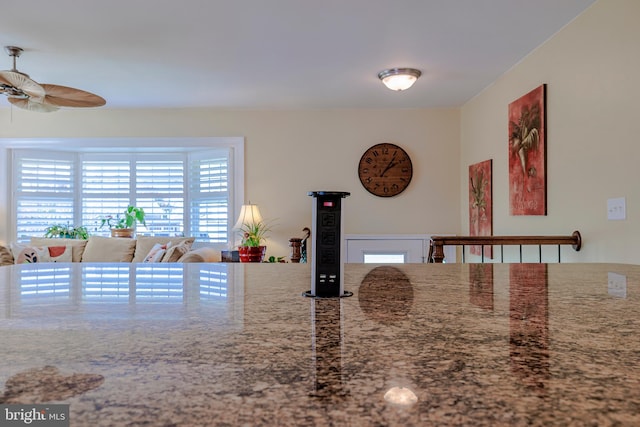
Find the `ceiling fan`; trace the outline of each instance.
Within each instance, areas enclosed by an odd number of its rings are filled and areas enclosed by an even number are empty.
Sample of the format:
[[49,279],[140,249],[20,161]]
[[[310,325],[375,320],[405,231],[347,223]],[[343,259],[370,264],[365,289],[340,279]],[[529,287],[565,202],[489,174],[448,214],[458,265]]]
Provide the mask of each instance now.
[[0,93],[5,94],[11,104],[27,110],[39,112],[50,112],[55,111],[62,107],[73,107],[77,108],[88,107],[97,107],[105,105],[106,101],[101,97],[92,93],[69,87],[50,84],[40,84],[33,80],[26,74],[16,70],[16,58],[21,55],[24,49],[14,46],[5,46],[5,50],[13,60],[13,69],[0,72]]

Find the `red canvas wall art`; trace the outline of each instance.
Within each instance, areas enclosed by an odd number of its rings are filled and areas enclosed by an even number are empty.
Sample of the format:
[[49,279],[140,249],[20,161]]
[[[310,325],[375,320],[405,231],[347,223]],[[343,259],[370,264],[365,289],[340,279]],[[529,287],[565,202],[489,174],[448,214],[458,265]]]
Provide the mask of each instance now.
[[[492,159],[469,165],[469,234],[472,236],[492,236]],[[493,250],[492,246],[484,246],[485,257],[492,258]],[[481,246],[471,246],[470,253],[476,255],[481,255]]]
[[509,119],[509,202],[511,215],[546,215],[547,211],[546,202],[546,116],[545,111],[546,85],[541,85],[510,104],[508,109]]

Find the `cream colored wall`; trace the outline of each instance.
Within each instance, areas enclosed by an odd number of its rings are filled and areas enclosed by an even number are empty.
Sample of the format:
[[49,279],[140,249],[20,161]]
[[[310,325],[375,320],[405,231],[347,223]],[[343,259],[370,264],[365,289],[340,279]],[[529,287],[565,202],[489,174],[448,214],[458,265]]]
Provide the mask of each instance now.
[[[315,190],[335,190],[352,192],[345,202],[345,233],[387,234],[424,233],[457,233],[460,222],[459,179],[459,109],[427,110],[330,110],[306,111],[226,111],[201,109],[193,110],[66,110],[48,114],[41,114],[0,108],[0,138],[17,137],[27,138],[66,137],[174,137],[245,136],[245,200],[258,204],[265,219],[273,221],[273,229],[268,244],[268,255],[285,256],[289,255],[288,238],[302,236],[302,227],[311,226],[312,199],[306,193]],[[361,155],[369,146],[382,142],[393,142],[403,147],[411,156],[415,167],[411,185],[399,196],[386,199],[372,196],[363,189],[357,177],[357,166]],[[0,219],[6,216],[6,177],[0,177]],[[3,226],[0,242],[11,240]],[[1,161],[6,152],[0,152]]]
[[[636,23],[640,13],[640,0],[600,0],[483,92],[465,105],[461,111],[461,169],[460,192],[462,233],[468,233],[468,165],[493,158],[494,234],[569,234],[575,229],[582,231],[584,246],[581,252],[571,254],[570,258],[575,261],[640,263],[640,197],[638,186],[640,180],[638,126],[640,87],[638,82],[640,66],[640,26]],[[547,138],[548,216],[510,216],[508,206],[508,142],[507,105],[543,82],[547,84]],[[625,196],[627,205],[627,219],[623,221],[607,221],[606,199]]]

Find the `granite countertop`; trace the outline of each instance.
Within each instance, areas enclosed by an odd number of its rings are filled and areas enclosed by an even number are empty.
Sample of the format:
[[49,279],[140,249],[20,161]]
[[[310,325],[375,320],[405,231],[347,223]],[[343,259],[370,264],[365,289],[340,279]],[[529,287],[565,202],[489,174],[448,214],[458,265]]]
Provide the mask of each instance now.
[[71,426],[169,425],[186,426],[278,426],[573,425],[640,425],[640,266],[612,264],[413,264],[393,266],[346,264],[344,288],[354,296],[337,299],[307,298],[301,295],[311,287],[309,264],[170,264],[165,266],[72,263],[53,266],[0,267],[0,403],[69,403]]

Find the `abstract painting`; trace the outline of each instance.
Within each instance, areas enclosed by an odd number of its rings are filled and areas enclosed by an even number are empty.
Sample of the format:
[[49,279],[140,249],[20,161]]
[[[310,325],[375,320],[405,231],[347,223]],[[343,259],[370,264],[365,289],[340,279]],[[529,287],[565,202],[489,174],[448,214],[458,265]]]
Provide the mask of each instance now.
[[[492,207],[492,159],[469,165],[469,227],[471,236],[491,236],[493,232],[492,226],[493,222]],[[490,245],[484,247],[484,256],[488,258],[492,258],[493,252],[493,247]],[[481,255],[481,246],[474,246],[470,247],[470,253],[474,255]]]
[[509,119],[509,197],[510,215],[547,215],[546,196],[546,86],[543,84],[510,104],[508,109]]

